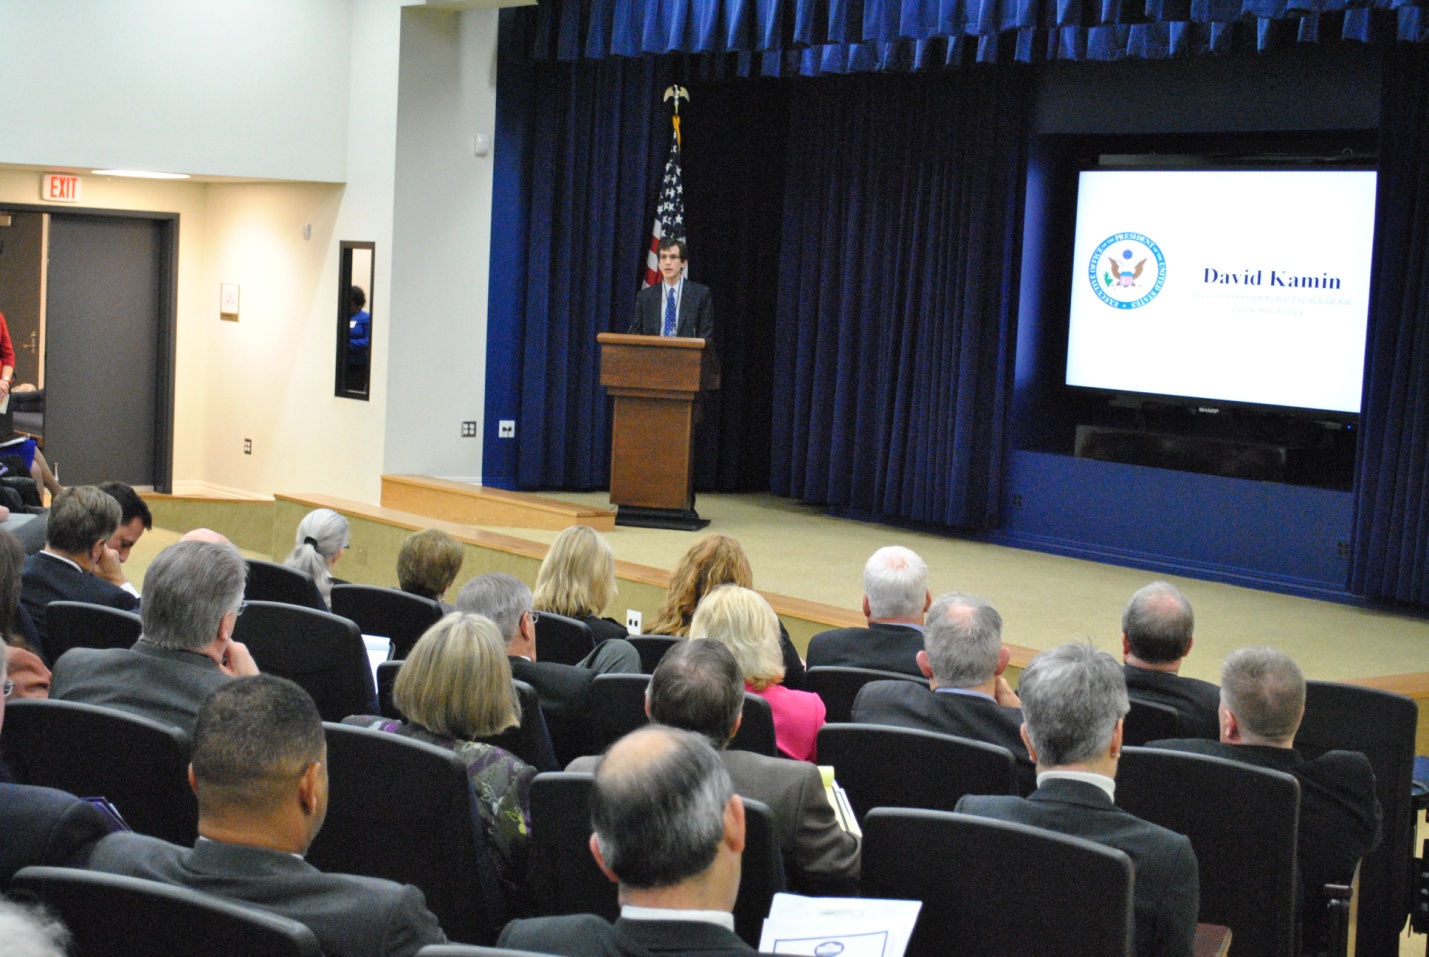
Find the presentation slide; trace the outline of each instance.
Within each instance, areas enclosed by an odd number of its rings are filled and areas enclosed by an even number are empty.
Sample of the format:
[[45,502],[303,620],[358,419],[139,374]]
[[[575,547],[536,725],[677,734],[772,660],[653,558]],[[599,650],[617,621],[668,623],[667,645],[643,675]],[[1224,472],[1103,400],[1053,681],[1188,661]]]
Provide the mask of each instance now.
[[1372,171],[1096,171],[1080,173],[1075,234],[1066,384],[1117,391],[1355,413],[1360,410],[1377,174]]

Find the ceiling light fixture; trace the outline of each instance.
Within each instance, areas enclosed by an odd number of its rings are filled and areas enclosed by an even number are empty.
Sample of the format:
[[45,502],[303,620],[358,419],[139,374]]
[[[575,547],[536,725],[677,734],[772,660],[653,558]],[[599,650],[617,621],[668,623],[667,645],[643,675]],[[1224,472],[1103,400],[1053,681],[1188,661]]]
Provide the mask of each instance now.
[[92,170],[93,175],[100,175],[155,179],[184,179],[191,178],[189,174],[137,170],[112,169]]

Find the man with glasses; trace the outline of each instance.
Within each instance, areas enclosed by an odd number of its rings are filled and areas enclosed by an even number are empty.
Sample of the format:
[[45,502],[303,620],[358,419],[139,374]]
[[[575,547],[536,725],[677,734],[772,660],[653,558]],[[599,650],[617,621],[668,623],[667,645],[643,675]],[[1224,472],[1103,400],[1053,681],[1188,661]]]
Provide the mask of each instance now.
[[598,673],[641,673],[639,653],[627,640],[611,638],[598,643],[590,654],[576,665],[539,661],[535,627],[540,614],[532,610],[532,592],[526,584],[506,573],[489,573],[470,580],[462,589],[456,602],[458,611],[482,615],[492,620],[505,638],[513,676],[532,685],[536,691],[559,758],[566,762],[584,752],[585,720],[591,684]]
[[247,564],[233,545],[189,540],[163,550],[144,576],[146,596],[141,611],[143,630],[140,638],[130,649],[71,649],[53,665],[52,698],[117,708],[170,724],[192,734],[194,719],[207,695],[233,678],[258,674],[258,669],[245,646],[231,639],[242,606]]

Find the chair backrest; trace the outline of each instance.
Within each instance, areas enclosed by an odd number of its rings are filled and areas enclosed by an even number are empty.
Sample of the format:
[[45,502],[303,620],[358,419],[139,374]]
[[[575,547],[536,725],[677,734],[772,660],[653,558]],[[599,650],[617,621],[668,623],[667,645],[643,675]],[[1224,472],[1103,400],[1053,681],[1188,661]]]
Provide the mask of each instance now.
[[1290,774],[1215,757],[1131,746],[1123,749],[1117,772],[1116,803],[1131,814],[1189,837],[1198,862],[1200,887],[1199,921],[1231,927],[1234,957],[1288,957],[1296,952],[1296,909],[1299,894],[1296,855],[1300,787]]
[[1366,755],[1375,773],[1377,794],[1383,813],[1381,845],[1361,861],[1356,944],[1360,954],[1398,955],[1399,931],[1413,903],[1410,888],[1415,845],[1415,819],[1411,799],[1418,707],[1413,699],[1387,691],[1322,681],[1307,681],[1305,715],[1295,740],[1296,748],[1308,758],[1331,749],[1358,751]]
[[594,650],[594,639],[589,625],[576,619],[548,612],[542,611],[536,623],[536,644],[540,661],[571,665],[578,664]]
[[[527,682],[512,680],[520,701],[522,720],[519,726],[497,735],[473,739],[500,747],[541,771],[559,770],[560,764],[555,754],[537,692]],[[393,687],[403,661],[380,662],[377,671],[377,683],[380,712],[382,716],[396,720],[406,720],[393,703]]]
[[907,952],[908,957],[940,957],[954,951],[960,955],[1076,954],[1080,957],[1129,957],[1133,948],[1132,863],[1124,852],[1086,840],[1020,824],[948,812],[880,807],[869,814],[863,825],[862,892],[867,897],[922,901],[922,907]]
[[503,948],[456,944],[446,944],[442,945],[428,945],[417,951],[415,957],[550,957],[532,952]]
[[45,606],[46,631],[45,647],[52,660],[57,660],[64,652],[76,647],[102,649],[129,648],[138,640],[142,632],[142,620],[138,614],[110,607],[82,602],[54,601]]
[[[594,775],[587,773],[556,772],[537,775],[531,788],[531,848],[528,878],[539,914],[594,913],[613,921],[619,914],[616,888],[597,867],[589,851],[590,825],[589,794]],[[742,859],[740,887],[734,910],[736,931],[749,945],[757,947],[764,918],[768,915],[774,894],[784,890],[783,864],[769,806],[744,798],[746,817],[746,845]]]
[[350,620],[330,613],[283,602],[251,601],[235,626],[234,639],[245,644],[262,672],[288,678],[303,687],[313,697],[324,721],[339,721],[350,715],[372,713],[376,707],[376,692],[370,660],[357,625]]
[[856,724],[825,724],[818,734],[819,763],[833,766],[836,777],[860,821],[875,807],[895,807],[950,811],[965,794],[1017,794],[1016,760],[1007,748],[939,733],[887,726]]
[[861,688],[869,682],[883,680],[900,680],[912,682],[926,686],[926,680],[915,678],[907,674],[871,669],[840,666],[822,666],[807,669],[804,678],[804,689],[818,694],[826,706],[826,720],[831,723],[845,723],[851,720],[853,702]]
[[744,701],[741,724],[728,745],[729,749],[749,751],[774,757],[778,755],[772,711],[767,701],[761,697],[746,691]]
[[1169,705],[1129,696],[1130,710],[1124,720],[1123,743],[1127,746],[1142,746],[1152,741],[1181,738],[1181,723],[1179,713]]
[[451,751],[390,733],[327,723],[325,729],[328,749],[329,805],[325,823],[306,856],[319,870],[379,877],[417,886],[425,893],[427,905],[451,939],[468,943],[491,943],[508,914],[498,889],[485,831],[474,829],[473,792],[464,762]]
[[661,635],[631,635],[627,639],[636,649],[640,656],[642,673],[651,675],[665,654],[670,648],[686,639],[673,636]]
[[131,829],[179,844],[191,846],[197,835],[197,803],[187,779],[189,740],[183,731],[164,723],[118,710],[86,704],[44,699],[21,699],[6,703],[4,733],[5,759],[21,783],[55,788],[83,797],[106,797],[117,809]]
[[443,608],[435,600],[389,588],[354,584],[334,584],[331,589],[332,613],[356,622],[362,634],[389,638],[392,644],[391,659],[404,659],[421,636],[443,616]]
[[626,734],[646,724],[645,698],[650,679],[649,675],[617,674],[596,675],[591,685],[588,706],[594,752],[598,753]]
[[245,591],[245,600],[252,601],[279,602],[325,611],[329,610],[315,582],[310,575],[277,563],[255,559],[246,559],[248,569]]
[[16,874],[10,887],[33,894],[70,929],[74,939],[71,957],[172,957],[183,954],[211,957],[322,957],[314,932],[296,920],[193,890],[142,879],[90,871],[48,867],[28,867]]

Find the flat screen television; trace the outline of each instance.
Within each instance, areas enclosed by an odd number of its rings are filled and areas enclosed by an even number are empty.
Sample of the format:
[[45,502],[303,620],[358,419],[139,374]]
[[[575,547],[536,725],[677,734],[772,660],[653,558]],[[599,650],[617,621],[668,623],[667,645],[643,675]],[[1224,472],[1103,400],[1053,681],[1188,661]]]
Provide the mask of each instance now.
[[1350,419],[1360,411],[1375,207],[1376,172],[1362,169],[1084,169],[1078,178],[1065,384],[1119,394],[1323,412]]

